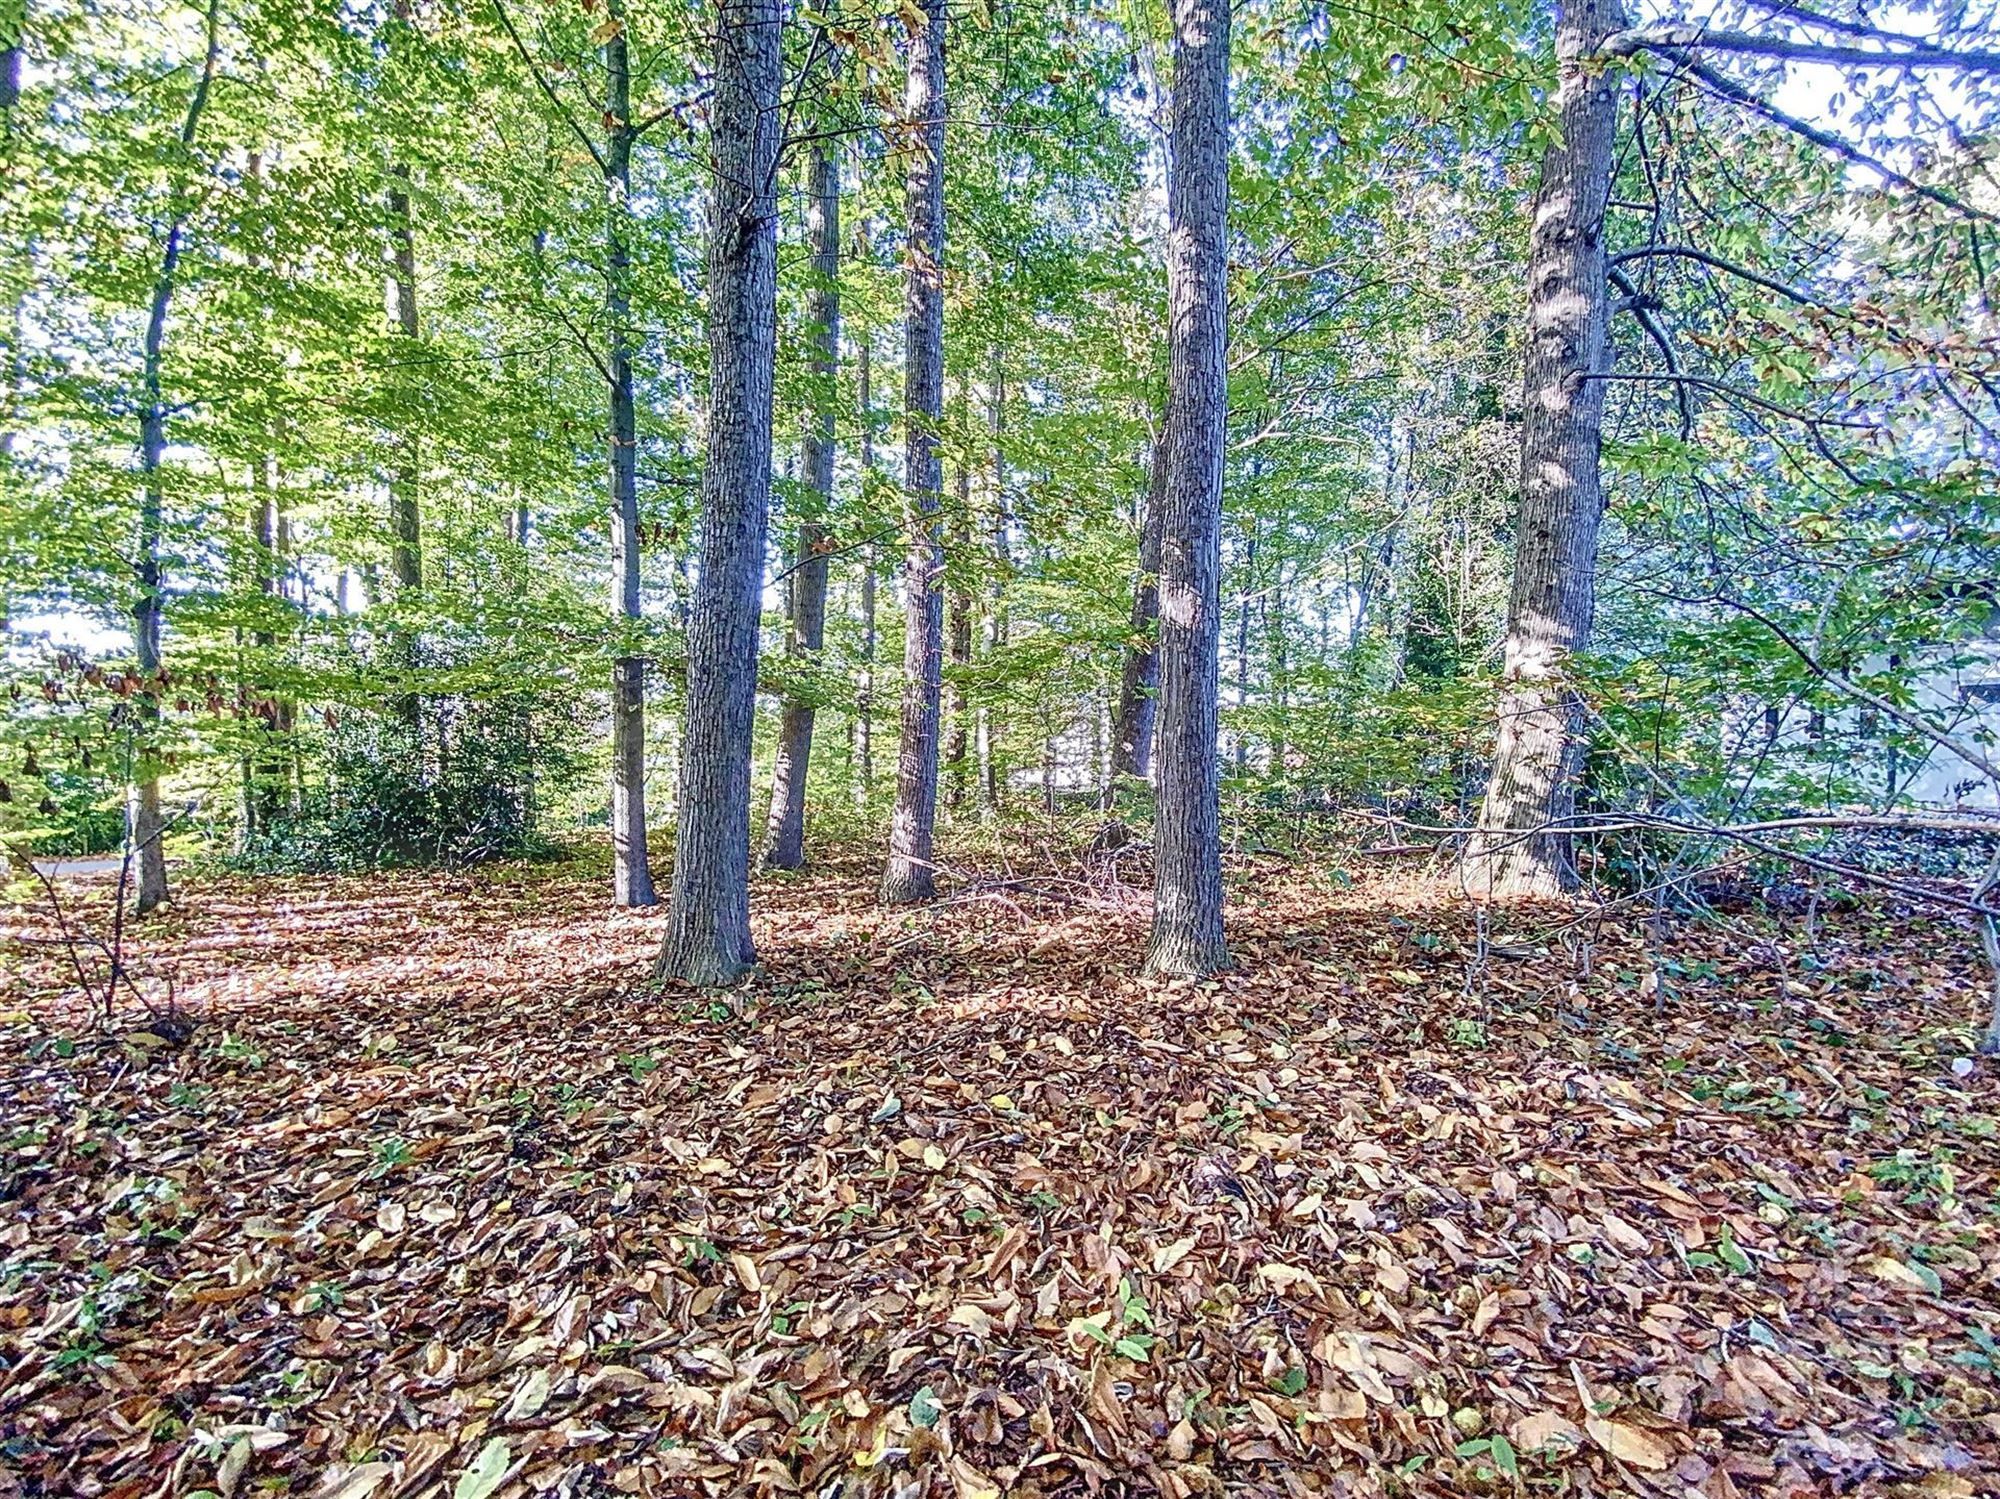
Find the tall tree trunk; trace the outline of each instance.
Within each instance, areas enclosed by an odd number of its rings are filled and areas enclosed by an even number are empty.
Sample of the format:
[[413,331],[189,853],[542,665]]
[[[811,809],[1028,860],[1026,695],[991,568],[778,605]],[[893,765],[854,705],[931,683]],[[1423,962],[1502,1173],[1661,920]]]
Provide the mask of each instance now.
[[1245,586],[1238,613],[1235,647],[1236,666],[1234,692],[1237,722],[1233,735],[1233,754],[1236,773],[1240,777],[1246,773],[1248,761],[1248,736],[1243,726],[1250,694],[1249,627],[1252,604],[1257,582],[1256,564],[1258,540],[1255,517],[1253,516],[1243,559]]
[[[630,302],[629,200],[634,129],[630,116],[629,39],[622,28],[602,45],[606,76],[604,155],[607,349],[609,382],[609,437],[608,470],[614,537],[613,610],[620,628],[634,631],[641,614],[641,553],[636,476],[637,441]],[[611,714],[611,832],[614,860],[614,902],[621,907],[650,907],[657,899],[649,863],[645,787],[646,752],[643,656],[625,654],[614,660]],[[607,19],[620,24],[624,6],[612,0]]]
[[[271,687],[269,671],[277,637],[271,629],[259,628],[252,637],[259,654],[259,742],[245,760],[246,794],[243,813],[245,835],[270,830],[282,819],[289,806],[291,756],[287,752],[294,724],[294,706]],[[274,423],[269,433],[272,449],[258,458],[252,476],[252,532],[254,581],[260,595],[274,603],[285,599],[285,557],[289,536],[280,483],[280,462],[275,450],[279,434]],[[266,190],[266,164],[263,151],[249,153],[247,178],[259,194]],[[246,258],[253,269],[263,265],[263,257],[254,251]]]
[[1163,430],[1154,440],[1150,466],[1150,479],[1140,531],[1138,566],[1112,739],[1112,772],[1109,790],[1114,792],[1118,777],[1145,779],[1150,767],[1158,675],[1157,633],[1161,531],[1168,466],[1168,447]]
[[[274,692],[257,705],[261,723],[250,792],[245,811],[249,831],[267,831],[281,820],[289,801],[290,757],[286,750],[294,723],[294,705]],[[285,543],[287,528],[284,521],[278,462],[274,454],[260,459],[254,481],[254,547],[257,589],[273,605],[284,600]],[[260,665],[267,671],[278,637],[269,629],[258,629],[253,640],[260,653]]]
[[1594,615],[1596,558],[1603,503],[1599,469],[1608,311],[1605,222],[1616,140],[1616,77],[1595,56],[1603,40],[1625,24],[1618,0],[1574,0],[1560,9],[1557,30],[1560,130],[1545,152],[1532,220],[1520,506],[1493,766],[1476,834],[1468,843],[1463,871],[1468,890],[1492,897],[1554,896],[1574,887],[1577,878],[1568,833],[1550,828],[1570,816],[1582,757],[1581,702],[1568,678],[1570,657],[1588,643]]
[[1230,13],[1227,0],[1172,0],[1174,66],[1171,88],[1168,275],[1170,371],[1167,434],[1170,451],[1160,538],[1159,601],[1159,702],[1156,733],[1155,910],[1145,970],[1158,975],[1203,975],[1225,968],[1216,747],[1221,505],[1226,438],[1227,374],[1226,343]]
[[[1007,582],[1012,566],[1006,486],[1006,463],[1002,444],[1005,410],[1005,374],[1004,351],[996,343],[991,352],[992,511],[990,516],[994,571],[989,593],[985,630],[987,655],[991,658],[1008,640]],[[977,745],[982,807],[987,814],[997,813],[1000,803],[997,733],[991,704],[982,701],[978,711]]]
[[[862,665],[856,703],[858,726],[860,780],[864,792],[873,789],[874,775],[872,724],[878,635],[876,608],[877,559],[874,545],[863,548],[860,599],[862,622]],[[858,347],[858,388],[860,467],[864,498],[874,471],[873,432],[873,410],[871,402],[870,337],[865,331]]]
[[[420,437],[413,429],[402,434],[390,482],[391,575],[399,607],[413,604],[421,588]],[[407,164],[395,163],[389,167],[390,181],[387,197],[391,242],[386,291],[387,313],[396,332],[412,343],[420,337],[417,297],[414,228]],[[407,620],[398,624],[390,646],[394,669],[401,679],[393,709],[412,737],[412,753],[420,753],[421,701],[415,689],[416,644]]]
[[973,535],[970,465],[961,459],[957,472],[957,505],[952,524],[961,575],[952,585],[949,600],[948,654],[953,674],[946,688],[949,729],[944,758],[949,771],[948,804],[955,813],[963,807],[968,787],[968,751],[970,744],[966,675],[973,661],[973,596],[962,575],[972,553]]
[[[839,330],[839,161],[833,141],[819,141],[813,149],[808,229],[814,279],[808,311],[815,372],[819,379],[815,408],[804,445],[805,479],[820,497],[822,509],[831,504],[834,476]],[[785,703],[776,755],[764,861],[767,867],[793,869],[803,866],[806,791],[815,720],[814,688],[793,693]],[[803,521],[798,530],[798,559],[788,583],[793,622],[787,649],[800,665],[815,666],[822,650],[828,586],[827,531],[822,518]]]
[[[168,900],[159,776],[161,762],[157,744],[161,698],[167,689],[161,677],[164,574],[160,553],[164,530],[165,504],[160,472],[167,444],[167,411],[163,388],[164,339],[171,300],[183,250],[187,208],[177,180],[170,189],[173,204],[143,338],[140,440],[141,493],[137,572],[138,591],[133,611],[135,658],[142,686],[135,698],[138,729],[134,760],[130,837],[137,864],[136,911],[143,916]],[[204,60],[178,137],[182,158],[173,163],[174,172],[185,168],[211,89],[219,53],[219,0],[211,0],[207,11]]]
[[886,904],[916,903],[934,897],[933,841],[938,779],[942,636],[941,464],[938,439],[942,411],[945,92],[945,0],[921,0],[927,24],[910,41],[906,115],[919,143],[910,160],[906,198],[908,222],[905,385],[906,502],[909,534],[904,572],[905,647],[896,798],[892,814],[889,855],[880,894]]
[[776,0],[733,0],[719,11],[711,112],[711,181],[708,310],[710,385],[702,500],[700,571],[687,631],[687,679],[672,896],[658,973],[707,987],[732,983],[756,961],[748,920],[751,758],[772,446],[772,391],[775,348],[776,225],[775,174],[779,146],[782,12]]

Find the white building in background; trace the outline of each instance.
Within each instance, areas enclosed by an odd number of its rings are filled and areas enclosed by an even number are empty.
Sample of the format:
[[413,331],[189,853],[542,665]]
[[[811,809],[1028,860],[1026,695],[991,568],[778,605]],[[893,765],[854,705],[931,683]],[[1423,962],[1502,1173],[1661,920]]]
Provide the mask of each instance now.
[[[1882,805],[1909,804],[1939,808],[2000,810],[2000,789],[1972,764],[1942,745],[1924,742],[1906,729],[1892,743],[1886,731],[1892,726],[1879,711],[1862,705],[1827,714],[1774,706],[1765,709],[1765,730],[1783,750],[1836,750],[1845,758],[1840,770],[1863,783]],[[1914,670],[1912,710],[1968,749],[1988,759],[2000,759],[2000,613],[1979,637],[1959,645],[1934,647],[1912,657],[1879,657],[1867,662],[1867,672]]]
[[[1939,669],[1923,677],[1916,688],[1915,710],[1976,752],[1995,759],[2000,741],[2000,626],[1990,626],[1984,638],[1956,652],[1939,652]],[[2000,809],[2000,796],[1992,781],[1963,759],[1941,746],[1931,745],[1918,759],[1903,751],[1904,764],[1896,768],[1895,783],[1900,795],[1914,803]]]

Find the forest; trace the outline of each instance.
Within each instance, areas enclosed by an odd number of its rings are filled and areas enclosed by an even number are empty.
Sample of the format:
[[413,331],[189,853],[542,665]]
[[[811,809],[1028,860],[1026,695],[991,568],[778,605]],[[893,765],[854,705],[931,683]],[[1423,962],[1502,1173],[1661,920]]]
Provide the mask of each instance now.
[[0,0],[0,1497],[1057,1496],[1974,1496],[2000,1488],[2000,116],[2000,7],[1987,0],[1043,0]]

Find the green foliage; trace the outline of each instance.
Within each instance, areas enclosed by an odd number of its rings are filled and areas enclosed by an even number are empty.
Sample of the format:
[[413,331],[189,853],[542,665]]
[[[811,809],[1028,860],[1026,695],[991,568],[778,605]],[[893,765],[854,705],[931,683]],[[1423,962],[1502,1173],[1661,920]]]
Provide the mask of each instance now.
[[[159,769],[176,816],[169,846],[262,867],[334,870],[531,855],[605,820],[604,700],[613,658],[648,659],[650,795],[663,813],[674,781],[681,632],[694,587],[704,383],[706,12],[681,0],[627,0],[620,13],[634,69],[632,194],[606,212],[603,17],[584,5],[306,7],[255,0],[219,10],[219,79],[191,141],[180,139],[203,46],[202,13],[109,0],[36,0],[0,178],[0,604],[9,628],[0,674],[0,837],[47,854],[112,850],[135,769]],[[2000,525],[1983,335],[1990,245],[1976,225],[1869,189],[1824,152],[1660,67],[1621,64],[1621,151],[1606,239],[1614,253],[1698,249],[1624,260],[1605,442],[1609,510],[1586,695],[1593,714],[1584,804],[1602,810],[1679,804],[1714,815],[1894,802],[1949,757],[1908,716],[1972,724],[1925,686],[1988,650]],[[1245,839],[1310,836],[1320,812],[1363,805],[1463,820],[1483,784],[1519,477],[1523,258],[1555,64],[1546,4],[1347,11],[1265,0],[1237,9],[1231,173],[1231,376],[1221,619],[1226,812]],[[1161,8],[1064,0],[1043,8],[954,10],[947,160],[945,581],[975,645],[945,670],[967,752],[945,775],[955,836],[1000,841],[996,809],[1055,830],[1098,804],[1167,371],[1162,190],[1167,24]],[[788,123],[843,154],[842,359],[831,382],[810,367],[801,149],[783,162],[772,572],[806,520],[825,528],[832,585],[824,652],[787,656],[773,590],[757,734],[767,757],[781,695],[819,707],[810,797],[815,838],[877,835],[891,780],[900,671],[902,19],[839,5],[787,27]],[[630,244],[644,618],[613,619],[606,486],[607,227]],[[182,225],[160,374],[169,430],[160,493],[168,677],[127,693],[141,523],[142,334],[173,221]],[[1886,94],[1842,118],[1868,148],[1974,180],[1985,94],[1950,140],[1907,123]],[[800,481],[797,444],[806,412],[830,405],[840,445],[831,497]],[[405,226],[414,252],[415,337],[383,314],[383,275]],[[420,509],[420,576],[396,583],[391,489]],[[1611,848],[1599,873],[1644,886],[1670,853],[1642,837]],[[1861,712],[1829,669],[1889,705]]]

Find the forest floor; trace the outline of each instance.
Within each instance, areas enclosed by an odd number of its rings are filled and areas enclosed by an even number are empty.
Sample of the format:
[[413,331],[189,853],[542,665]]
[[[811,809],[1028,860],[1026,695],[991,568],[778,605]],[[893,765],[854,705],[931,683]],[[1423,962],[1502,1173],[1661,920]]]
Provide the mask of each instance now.
[[[1077,885],[981,890],[909,915],[872,906],[872,864],[758,882],[762,972],[735,1006],[647,985],[662,917],[607,911],[604,869],[591,861],[448,876],[186,881],[178,913],[143,930],[142,952],[200,1023],[185,1042],[129,1011],[106,1037],[62,997],[57,948],[15,946],[0,1000],[0,1494],[404,1495],[1334,1493],[1977,1494],[2000,1482],[2000,1257],[1993,1068],[1963,1063],[1987,978],[1966,928],[1878,907],[1805,919],[1754,914],[1652,934],[1619,918],[1553,929],[1550,912],[1510,914],[1483,961],[1469,908],[1424,880],[1262,863],[1233,886],[1234,973],[1200,986],[1139,981],[1144,906]],[[50,931],[16,911],[15,940]]]

